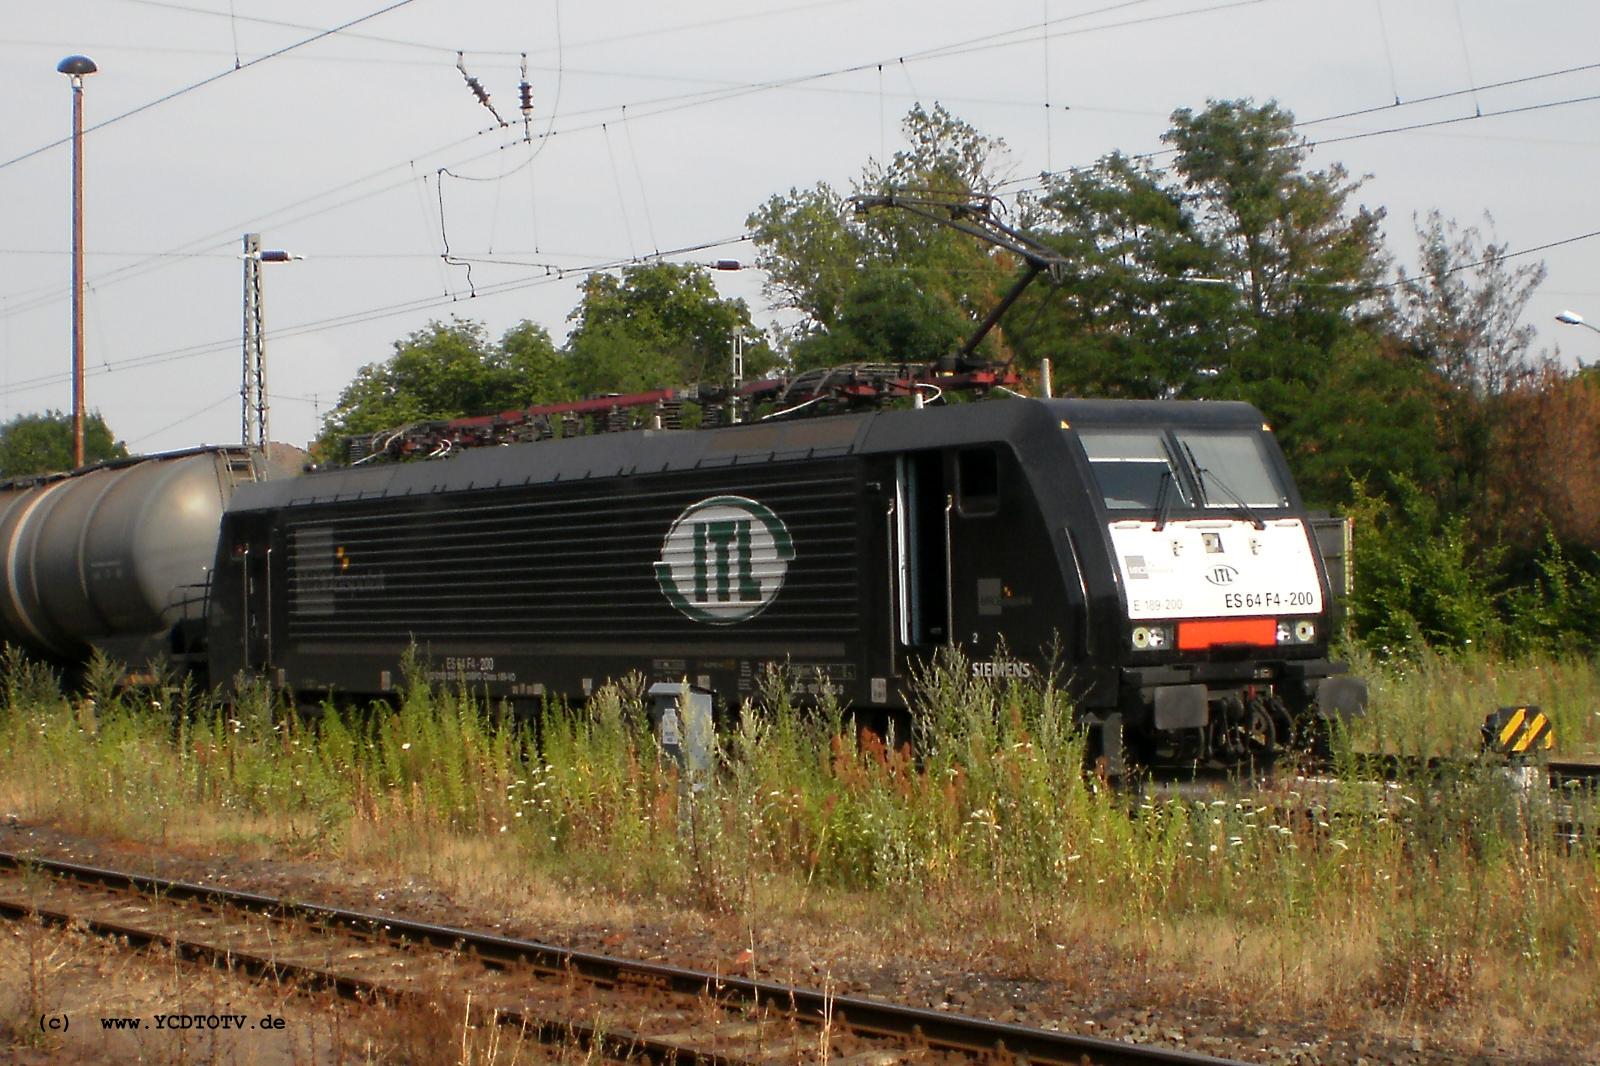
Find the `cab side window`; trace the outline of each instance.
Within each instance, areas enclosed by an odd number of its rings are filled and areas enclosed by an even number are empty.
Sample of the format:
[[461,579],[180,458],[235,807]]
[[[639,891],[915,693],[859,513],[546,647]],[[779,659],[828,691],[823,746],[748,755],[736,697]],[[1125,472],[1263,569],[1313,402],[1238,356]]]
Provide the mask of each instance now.
[[991,447],[962,449],[956,455],[957,506],[962,515],[968,517],[992,515],[999,511],[999,473],[997,451]]

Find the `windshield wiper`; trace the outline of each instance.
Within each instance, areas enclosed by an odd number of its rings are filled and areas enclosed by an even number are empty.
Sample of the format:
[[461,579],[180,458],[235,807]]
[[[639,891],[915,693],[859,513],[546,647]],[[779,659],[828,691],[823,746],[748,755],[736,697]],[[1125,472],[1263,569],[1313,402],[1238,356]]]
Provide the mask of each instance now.
[[1217,475],[1200,465],[1189,444],[1185,441],[1179,442],[1194,469],[1202,498],[1201,503],[1209,506],[1209,497],[1206,486],[1208,475],[1213,484],[1238,507],[1243,516],[1258,530],[1264,529],[1265,524],[1240,494],[1233,490]]
[[1169,511],[1170,489],[1174,480],[1173,473],[1170,465],[1163,468],[1155,504],[1156,517],[1153,531],[1159,532],[1164,529]]

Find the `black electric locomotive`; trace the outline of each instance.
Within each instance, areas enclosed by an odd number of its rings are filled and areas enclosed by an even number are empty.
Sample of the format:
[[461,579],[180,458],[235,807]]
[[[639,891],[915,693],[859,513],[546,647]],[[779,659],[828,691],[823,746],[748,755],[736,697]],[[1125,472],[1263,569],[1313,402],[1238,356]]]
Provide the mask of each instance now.
[[[1047,670],[1070,691],[1112,771],[1130,747],[1141,761],[1239,765],[1320,736],[1323,722],[1364,710],[1366,685],[1327,657],[1332,602],[1326,569],[1283,457],[1257,409],[1229,402],[1005,399],[923,406],[953,387],[989,394],[1019,383],[1009,366],[977,359],[979,341],[1036,275],[1061,273],[1061,255],[997,220],[991,204],[858,197],[858,210],[894,207],[996,244],[1028,267],[960,351],[934,364],[836,368],[754,383],[695,394],[722,429],[626,428],[638,407],[669,426],[682,410],[673,389],[401,428],[363,441],[348,467],[291,477],[256,451],[217,447],[0,485],[0,638],[69,664],[98,649],[137,666],[154,658],[222,687],[256,674],[300,700],[379,697],[397,689],[407,651],[416,648],[428,677],[518,705],[587,694],[603,681],[640,671],[656,682],[687,684],[736,707],[775,665],[802,690],[827,690],[870,722],[901,717],[918,667],[945,648],[959,649],[979,676],[1031,678]],[[374,462],[403,455],[440,461]]]
[[534,703],[548,695],[580,697],[605,680],[639,671],[658,681],[686,681],[733,706],[750,694],[768,665],[784,668],[801,688],[823,686],[866,717],[900,712],[918,662],[955,646],[982,676],[1026,677],[1054,669],[1116,757],[1124,740],[1144,759],[1231,762],[1272,753],[1325,716],[1360,712],[1366,689],[1328,658],[1329,582],[1287,468],[1258,411],[1242,403],[1013,399],[688,430],[644,430],[467,450],[446,461],[358,467],[239,486],[224,513],[208,598],[205,650],[212,679],[258,673],[302,697],[383,695],[399,685],[402,656],[414,645],[433,681],[470,686],[497,700]]

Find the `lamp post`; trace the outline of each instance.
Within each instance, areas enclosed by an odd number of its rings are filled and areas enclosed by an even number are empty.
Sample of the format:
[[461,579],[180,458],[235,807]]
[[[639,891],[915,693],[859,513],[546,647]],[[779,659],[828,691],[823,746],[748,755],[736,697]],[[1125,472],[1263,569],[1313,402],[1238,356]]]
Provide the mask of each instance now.
[[98,70],[93,60],[83,55],[73,55],[65,58],[57,65],[57,71],[69,78],[72,90],[73,114],[72,164],[73,172],[72,268],[73,404],[73,464],[74,468],[84,466],[84,347],[82,302],[84,286],[82,194],[83,190],[82,140],[83,136],[83,115],[82,92],[84,78]]
[[270,436],[268,421],[269,404],[267,390],[264,319],[260,267],[261,263],[286,262],[303,258],[281,250],[261,248],[259,234],[244,234],[244,296],[241,443],[247,447],[253,446],[268,455]]
[[1564,324],[1583,326],[1595,332],[1600,332],[1600,328],[1586,321],[1583,315],[1571,310],[1563,310],[1555,316],[1556,320]]

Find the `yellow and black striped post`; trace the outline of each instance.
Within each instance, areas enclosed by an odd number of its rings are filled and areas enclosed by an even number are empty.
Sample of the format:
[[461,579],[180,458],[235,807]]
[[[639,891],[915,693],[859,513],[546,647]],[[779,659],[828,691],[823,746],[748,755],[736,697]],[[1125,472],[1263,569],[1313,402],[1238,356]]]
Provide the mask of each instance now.
[[1555,736],[1553,726],[1548,716],[1537,706],[1501,707],[1487,717],[1482,728],[1484,746],[1485,750],[1511,757],[1524,756],[1542,751],[1547,752],[1553,749]]

